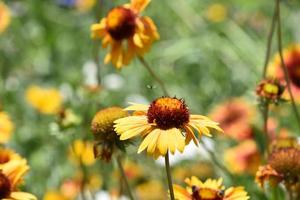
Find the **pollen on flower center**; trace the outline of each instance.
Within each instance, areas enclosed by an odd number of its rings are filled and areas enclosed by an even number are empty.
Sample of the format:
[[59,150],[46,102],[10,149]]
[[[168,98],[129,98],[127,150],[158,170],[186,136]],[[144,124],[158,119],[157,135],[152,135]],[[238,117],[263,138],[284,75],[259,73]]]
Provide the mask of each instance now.
[[166,130],[172,128],[179,128],[184,124],[189,122],[189,112],[188,108],[184,102],[183,100],[175,98],[166,97],[162,97],[153,101],[150,106],[147,113],[148,121],[150,123],[154,123],[160,128]]
[[133,35],[135,30],[136,24],[136,14],[131,10],[127,8],[121,7],[117,7],[112,9],[109,13],[107,17],[107,30],[111,37],[116,40],[122,40],[129,37]]
[[222,190],[216,190],[208,188],[199,188],[195,186],[193,186],[192,189],[192,200],[222,200],[224,196],[224,191]]
[[11,185],[9,180],[1,171],[0,174],[0,199],[2,199],[6,198],[10,195],[11,191]]

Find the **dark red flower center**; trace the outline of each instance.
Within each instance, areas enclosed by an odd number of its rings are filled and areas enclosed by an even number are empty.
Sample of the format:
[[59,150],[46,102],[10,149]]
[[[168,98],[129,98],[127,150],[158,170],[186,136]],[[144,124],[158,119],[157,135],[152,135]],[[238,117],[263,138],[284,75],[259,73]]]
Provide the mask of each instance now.
[[11,184],[8,178],[1,172],[0,173],[0,199],[8,198],[11,192]]
[[166,129],[175,128],[179,128],[183,126],[184,124],[189,122],[189,112],[188,108],[182,99],[173,98],[167,97],[162,97],[153,101],[150,106],[147,113],[148,121],[150,123],[154,123],[161,129],[168,130]]
[[293,50],[287,59],[285,60],[289,75],[292,82],[292,83],[298,87],[300,87],[300,51],[296,50]]
[[107,30],[111,37],[116,40],[122,40],[130,37],[134,35],[136,24],[136,14],[130,9],[122,7],[117,7],[112,9],[109,13],[107,17]]
[[224,196],[224,191],[222,190],[216,190],[208,188],[199,188],[195,186],[192,186],[192,200],[223,200]]

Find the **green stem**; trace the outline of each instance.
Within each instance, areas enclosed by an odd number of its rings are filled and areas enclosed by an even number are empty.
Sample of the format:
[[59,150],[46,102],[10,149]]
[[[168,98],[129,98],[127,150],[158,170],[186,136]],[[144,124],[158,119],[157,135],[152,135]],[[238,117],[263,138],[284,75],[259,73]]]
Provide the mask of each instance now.
[[267,47],[265,60],[264,65],[263,74],[263,78],[266,78],[267,71],[267,67],[269,62],[271,51],[272,45],[272,41],[275,30],[276,24],[277,14],[276,10],[277,12],[277,6],[275,5],[274,11],[271,24],[270,30],[268,36]]
[[169,159],[169,152],[167,152],[165,156],[165,164],[167,175],[169,189],[170,195],[171,200],[175,200],[174,192],[173,188],[172,179],[170,166]]
[[122,164],[121,156],[117,156],[117,158],[116,158],[118,166],[122,176],[122,178],[125,184],[125,189],[128,191],[126,191],[129,196],[130,199],[133,200],[134,200],[133,194],[130,187],[127,177],[125,173],[125,171]]
[[148,63],[147,63],[143,57],[139,56],[138,58],[139,60],[148,71],[153,78],[157,81],[161,88],[165,96],[169,96],[168,92],[164,84],[164,83],[152,69]]
[[282,35],[281,26],[281,22],[280,0],[276,0],[277,16],[277,31],[278,43],[278,47],[279,55],[281,63],[281,67],[284,73],[285,80],[287,85],[287,87],[291,100],[292,108],[294,113],[297,120],[297,123],[299,126],[300,129],[300,116],[298,111],[297,108],[291,88],[291,84],[287,68],[285,63],[284,60],[282,46]]
[[232,179],[230,180],[234,180],[234,177],[224,165],[220,162],[219,161],[217,157],[215,156],[214,152],[213,152],[207,147],[203,141],[200,141],[200,142],[205,150],[209,155],[213,163],[220,169],[229,177]]

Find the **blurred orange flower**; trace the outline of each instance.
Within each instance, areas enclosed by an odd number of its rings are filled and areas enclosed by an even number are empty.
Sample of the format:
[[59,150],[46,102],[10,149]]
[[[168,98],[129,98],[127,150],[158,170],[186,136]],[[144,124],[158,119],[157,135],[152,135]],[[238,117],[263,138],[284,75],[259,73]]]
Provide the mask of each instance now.
[[131,0],[131,3],[116,7],[111,10],[106,17],[101,20],[100,23],[93,24],[91,27],[91,35],[93,39],[102,39],[102,44],[103,48],[107,48],[110,44],[111,48],[109,53],[105,56],[104,62],[107,63],[111,61],[116,68],[120,68],[124,65],[128,65],[130,63],[134,56],[142,56],[149,50],[151,46],[154,41],[159,39],[159,35],[156,27],[154,23],[151,18],[139,15],[147,6],[150,2],[150,0]]
[[1,144],[6,143],[8,142],[14,129],[14,125],[9,116],[6,112],[0,112],[0,142]]
[[9,25],[11,20],[11,16],[9,8],[1,1],[0,4],[0,34],[5,31],[8,26]]
[[226,165],[231,172],[237,174],[247,173],[251,174],[255,174],[257,170],[260,163],[260,157],[261,157],[256,144],[255,141],[251,140],[245,140],[237,146],[234,147],[226,150],[224,154],[224,160],[226,164]]
[[[291,89],[296,101],[299,102],[300,100],[300,44],[294,44],[288,47],[289,48],[284,49],[283,54],[285,64],[287,68],[288,74],[291,81]],[[286,84],[283,71],[282,71],[281,67],[281,63],[280,59],[279,54],[277,54],[272,62],[269,64],[268,69],[268,75],[271,76],[275,77],[282,81],[285,85]],[[283,95],[284,98],[289,98],[288,91],[286,90]]]
[[26,91],[26,98],[28,102],[29,103],[36,109],[40,112],[44,114],[54,114],[58,113],[62,105],[63,98],[61,93],[56,89],[52,88],[47,89],[36,86],[30,86]]
[[250,124],[255,113],[255,108],[249,105],[245,100],[236,98],[237,99],[232,99],[223,103],[215,108],[210,115],[213,120],[218,122],[220,123],[220,127],[224,130],[225,135],[226,135],[231,138],[238,140],[238,141],[248,139],[252,137],[252,129]]

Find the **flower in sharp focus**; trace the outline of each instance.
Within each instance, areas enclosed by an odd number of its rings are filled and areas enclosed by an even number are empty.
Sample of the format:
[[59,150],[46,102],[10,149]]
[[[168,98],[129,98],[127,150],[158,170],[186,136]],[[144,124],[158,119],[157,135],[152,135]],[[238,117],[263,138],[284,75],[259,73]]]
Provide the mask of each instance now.
[[260,157],[261,157],[256,144],[254,140],[246,140],[242,142],[237,146],[227,149],[224,154],[224,160],[226,164],[226,165],[231,172],[237,174],[241,174],[245,173],[254,174],[257,170],[260,163]]
[[279,80],[275,79],[264,79],[257,85],[256,90],[256,95],[260,97],[271,102],[276,103],[280,100],[285,88],[285,87]]
[[95,139],[95,143],[94,150],[95,157],[99,157],[104,160],[106,161],[110,161],[115,148],[117,147],[122,150],[124,150],[125,146],[124,145],[124,141],[120,141],[119,137],[115,131],[114,128],[114,121],[121,118],[129,116],[128,115],[128,113],[121,108],[117,107],[108,107],[110,108],[103,109],[97,112],[92,121],[91,128]]
[[[296,101],[300,101],[300,44],[294,44],[289,47],[285,49],[284,48],[283,54],[285,65],[287,68],[288,73],[291,83],[291,89]],[[278,78],[282,83],[286,84],[283,69],[282,71],[280,56],[277,54],[274,59],[269,65],[268,69],[269,69],[268,73],[270,76]],[[283,95],[284,98],[289,98],[289,95],[287,90],[286,90]]]
[[95,162],[93,151],[93,145],[91,142],[87,141],[79,140],[79,139],[74,141],[70,149],[70,159],[77,163],[87,165],[85,166],[90,166],[94,164]]
[[208,179],[204,182],[193,176],[194,177],[188,178],[185,181],[188,187],[184,188],[178,185],[173,185],[174,189],[175,199],[178,200],[203,200],[201,199],[210,200],[246,200],[250,199],[243,187],[231,187],[227,189],[226,190],[222,183],[223,182],[222,178],[218,179],[219,180]]
[[14,125],[9,116],[6,112],[1,112],[0,110],[0,142],[1,144],[6,143],[8,142],[14,129]]
[[195,135],[196,131],[200,136],[205,135],[211,137],[210,129],[214,129],[222,132],[217,123],[202,115],[194,115],[190,114],[188,107],[182,99],[167,97],[160,97],[152,102],[150,105],[137,104],[133,104],[125,109],[126,110],[134,111],[137,115],[130,116],[116,120],[115,123],[115,130],[120,136],[120,140],[125,140],[139,135],[143,137],[143,140],[139,147],[138,152],[139,153],[147,149],[148,154],[152,155],[156,158],[163,156],[169,151],[174,154],[176,150],[183,152],[186,144],[188,144],[192,139],[197,146],[199,144]]
[[149,50],[151,46],[154,41],[159,39],[159,35],[155,25],[151,18],[143,16],[140,16],[140,14],[147,6],[150,2],[150,0],[131,0],[131,3],[116,7],[109,11],[108,15],[99,22],[101,23],[94,24],[91,26],[92,38],[95,39],[102,39],[102,44],[103,48],[111,47],[110,52],[106,56],[104,60],[105,63],[111,62],[116,68],[120,68],[124,65],[128,65],[134,56],[142,56]]
[[26,160],[22,159],[24,160],[15,160],[8,163],[0,167],[0,199],[13,200],[37,200],[37,198],[31,194],[29,193],[19,191],[18,187],[23,181],[23,177],[28,170],[29,168],[26,163]]
[[63,98],[61,94],[57,89],[51,88],[47,89],[36,86],[30,86],[26,91],[26,98],[29,104],[40,112],[44,114],[54,114],[58,113],[62,105]]
[[210,115],[213,120],[218,122],[220,123],[220,127],[224,130],[225,135],[231,138],[235,139],[239,141],[251,138],[253,133],[251,126],[251,122],[253,117],[255,114],[255,109],[248,104],[247,102],[242,99],[233,99],[223,103],[215,108],[214,109]]
[[8,26],[9,25],[11,20],[11,16],[9,8],[1,1],[0,4],[0,34],[5,31]]

